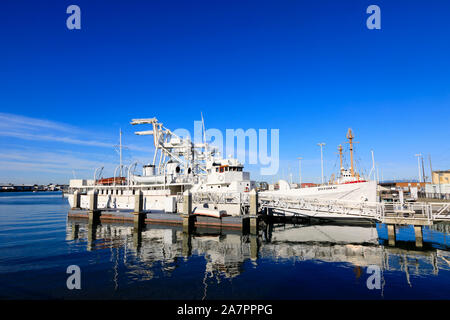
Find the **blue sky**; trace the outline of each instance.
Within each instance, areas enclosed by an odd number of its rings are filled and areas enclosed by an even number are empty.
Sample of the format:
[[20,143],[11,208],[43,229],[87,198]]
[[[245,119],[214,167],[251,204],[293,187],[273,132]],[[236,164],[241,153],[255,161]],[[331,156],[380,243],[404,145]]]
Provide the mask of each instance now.
[[[150,138],[133,136],[134,128],[129,123],[131,118],[156,116],[168,127],[193,129],[193,121],[199,120],[202,111],[208,128],[279,129],[281,168],[278,177],[287,178],[289,170],[297,177],[299,155],[303,158],[303,181],[320,181],[320,150],[316,143],[324,141],[325,173],[327,177],[336,169],[337,145],[344,142],[347,128],[352,127],[359,143],[356,147],[360,164],[367,172],[371,166],[371,148],[385,178],[417,178],[417,153],[424,154],[428,176],[428,153],[432,157],[433,169],[450,169],[450,26],[448,1],[364,1],[360,0],[308,1],[249,1],[243,0],[161,1],[37,1],[3,0],[0,12],[0,182],[29,183],[67,182],[72,176],[90,178],[95,168],[104,163],[110,175],[119,158],[112,145],[117,144],[119,127],[124,131],[124,143],[131,147],[124,152],[126,161],[147,159],[153,155]],[[66,7],[76,3],[81,9],[81,30],[67,30],[66,25]],[[371,3],[381,7],[381,30],[368,30],[366,9]],[[260,180],[257,166],[249,166],[253,176]]]

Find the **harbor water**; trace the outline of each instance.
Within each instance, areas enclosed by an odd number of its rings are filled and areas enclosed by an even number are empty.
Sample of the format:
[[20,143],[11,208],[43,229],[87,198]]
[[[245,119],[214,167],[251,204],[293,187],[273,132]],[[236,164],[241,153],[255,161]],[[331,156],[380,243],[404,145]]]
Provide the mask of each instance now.
[[[246,299],[450,299],[450,255],[449,224],[439,224],[423,229],[423,247],[415,247],[413,228],[406,227],[397,228],[396,246],[388,245],[386,226],[379,224],[354,225],[332,224],[267,224],[258,236],[243,234],[238,230],[197,228],[192,234],[185,234],[181,227],[164,225],[147,225],[142,232],[136,232],[132,223],[110,223],[90,224],[88,220],[68,218],[69,204],[58,192],[17,193],[0,193],[0,299]],[[67,286],[67,267],[77,265],[81,272],[81,288],[69,290]],[[380,275],[380,287],[371,286],[373,275]]]

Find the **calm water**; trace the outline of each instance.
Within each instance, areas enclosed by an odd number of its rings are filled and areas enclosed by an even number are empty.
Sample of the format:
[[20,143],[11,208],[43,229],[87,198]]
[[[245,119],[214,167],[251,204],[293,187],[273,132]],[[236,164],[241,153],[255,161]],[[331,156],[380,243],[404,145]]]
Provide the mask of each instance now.
[[[133,232],[133,226],[128,224],[105,223],[95,226],[90,225],[84,220],[67,219],[68,203],[59,193],[0,193],[0,299],[265,299],[450,299],[450,257],[448,225],[440,225],[424,229],[425,248],[419,249],[414,246],[414,232],[409,228],[398,229],[396,247],[387,247],[385,226],[299,225],[271,225],[257,237],[228,231],[198,230],[191,236],[183,235],[181,228],[149,225],[141,236]],[[78,265],[81,269],[81,290],[68,290],[66,286],[67,275],[66,270],[69,265]],[[369,290],[366,283],[369,275],[366,268],[371,265],[380,266],[382,288]]]

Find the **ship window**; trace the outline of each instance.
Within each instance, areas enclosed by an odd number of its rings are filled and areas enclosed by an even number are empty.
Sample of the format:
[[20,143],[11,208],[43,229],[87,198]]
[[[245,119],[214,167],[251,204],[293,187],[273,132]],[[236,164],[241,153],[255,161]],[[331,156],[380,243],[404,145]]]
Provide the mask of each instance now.
[[219,172],[219,168],[216,168],[216,172]]
[[224,172],[224,168],[222,167],[220,167],[220,173],[223,173]]

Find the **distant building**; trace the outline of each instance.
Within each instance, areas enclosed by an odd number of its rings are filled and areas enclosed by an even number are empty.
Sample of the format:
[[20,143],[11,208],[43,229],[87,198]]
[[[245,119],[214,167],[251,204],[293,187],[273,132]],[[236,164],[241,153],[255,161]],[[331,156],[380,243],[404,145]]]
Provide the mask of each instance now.
[[415,187],[419,189],[419,191],[424,188],[425,188],[426,183],[422,182],[406,182],[402,181],[400,182],[393,181],[389,182],[380,182],[379,185],[383,186],[383,187],[391,189],[402,189],[405,191],[409,191],[410,188]]
[[432,183],[435,184],[450,184],[450,170],[446,170],[444,171],[433,171],[432,174]]
[[415,201],[418,199],[419,195],[425,193],[425,188],[427,184],[423,182],[407,181],[392,181],[388,182],[380,182],[379,185],[378,191],[381,201],[385,201],[389,202],[394,201]]
[[303,188],[316,187],[320,185],[313,183],[312,183],[302,183],[301,186]]
[[432,171],[432,183],[427,184],[425,190],[425,197],[430,198],[450,200],[450,170],[445,170],[443,171]]

